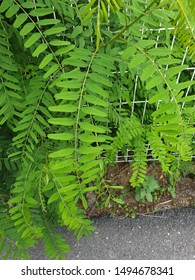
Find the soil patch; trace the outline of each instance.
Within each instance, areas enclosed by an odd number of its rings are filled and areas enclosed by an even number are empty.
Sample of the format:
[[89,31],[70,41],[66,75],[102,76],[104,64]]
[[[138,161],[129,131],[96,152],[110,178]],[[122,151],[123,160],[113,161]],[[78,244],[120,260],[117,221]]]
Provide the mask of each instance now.
[[[123,186],[124,190],[111,189],[105,189],[105,192],[100,196],[94,192],[88,193],[87,198],[89,206],[85,212],[87,216],[91,217],[105,215],[118,216],[122,217],[127,216],[134,218],[137,215],[144,215],[168,209],[195,206],[195,166],[185,173],[185,177],[181,177],[175,188],[176,198],[172,196],[168,189],[170,185],[168,177],[163,173],[159,164],[155,162],[148,164],[147,173],[148,176],[153,176],[160,186],[160,190],[156,192],[154,202],[148,202],[147,200],[136,202],[135,195],[135,190],[130,185],[129,180],[132,174],[132,168],[130,163],[118,163],[114,166],[108,168],[105,175],[106,182],[111,186]],[[110,200],[108,196],[118,199],[122,199],[125,203],[123,204],[118,203],[111,198]]]

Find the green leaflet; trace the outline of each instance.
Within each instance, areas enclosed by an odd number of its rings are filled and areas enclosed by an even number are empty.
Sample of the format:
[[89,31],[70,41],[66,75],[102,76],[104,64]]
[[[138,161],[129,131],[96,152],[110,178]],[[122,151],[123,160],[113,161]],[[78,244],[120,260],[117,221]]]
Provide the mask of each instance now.
[[85,75],[85,74],[81,72],[79,68],[77,68],[73,70],[62,74],[61,73],[60,78],[63,82],[63,79],[74,79],[82,81],[84,79]]
[[27,35],[29,33],[35,28],[35,24],[33,23],[29,23],[25,24],[25,25],[20,31],[20,35],[23,36]]
[[49,54],[45,56],[39,66],[39,69],[41,69],[45,68],[46,65],[50,63],[53,58],[53,54]]
[[63,197],[64,202],[68,202],[73,201],[74,198],[78,195],[79,191],[80,190],[77,190],[73,191],[75,190],[71,191],[71,193],[66,195],[66,196]]
[[96,1],[97,0],[93,0],[88,3],[87,4],[83,10],[81,16],[82,14],[82,18],[84,18],[88,13],[90,9]]
[[65,81],[57,82],[57,86],[60,87],[64,88],[77,89],[81,87],[81,83],[76,80],[73,80],[69,81]]
[[94,83],[92,83],[89,79],[89,83],[88,81],[86,85],[87,90],[89,90],[94,93],[98,94],[103,97],[106,98],[110,97],[109,96],[109,93],[103,89],[102,88],[102,87]]
[[104,142],[106,139],[106,137],[104,136],[95,136],[91,134],[85,133],[84,134],[80,134],[79,137],[79,138],[82,142],[91,143],[96,142],[96,143],[100,142]]
[[79,93],[75,92],[66,92],[62,91],[61,93],[55,95],[56,100],[60,99],[65,100],[72,100],[74,101],[79,99]]
[[109,103],[108,102],[101,99],[95,96],[89,95],[85,95],[84,97],[85,101],[86,101],[94,105],[98,105],[104,107],[108,107],[109,105]]
[[52,65],[44,75],[43,78],[47,79],[45,78],[47,78],[56,72],[59,68],[60,67],[56,64],[55,64],[53,65]]
[[151,104],[159,101],[160,100],[168,100],[169,98],[169,92],[166,90],[161,90],[163,91],[155,92],[154,91],[154,95],[149,99],[149,103]]
[[84,107],[82,108],[81,109],[81,110],[83,113],[92,115],[100,117],[107,117],[107,112],[101,110],[104,110],[101,108],[102,109],[95,107],[97,108],[91,107]]
[[1,53],[8,55],[11,55],[11,52],[9,50],[2,46],[0,46],[0,49]]
[[28,15],[24,13],[20,14],[19,14],[16,19],[13,25],[15,27],[13,28],[18,28],[25,22],[28,17]]
[[41,19],[43,20],[39,20],[37,23],[38,25],[43,26],[51,25],[60,23],[60,20],[58,19]]
[[166,72],[166,75],[169,79],[175,75],[179,73],[183,70],[184,70],[189,66],[187,65],[182,65],[178,66],[169,68]]
[[18,213],[12,216],[12,220],[17,220],[17,219],[22,217],[22,213]]
[[74,49],[75,46],[73,45],[68,45],[68,46],[61,48],[58,49],[55,53],[55,55],[61,55],[65,54],[71,50]]
[[146,60],[146,56],[143,54],[136,54],[132,59],[130,63],[128,65],[129,68],[133,68],[138,66]]
[[146,87],[144,87],[148,90],[152,89],[152,88],[156,87],[163,82],[163,77],[159,75],[157,75],[155,76],[149,80],[146,84]]
[[60,189],[59,192],[61,194],[65,194],[70,191],[72,192],[74,190],[79,186],[76,184],[71,184],[65,187]]
[[83,27],[81,26],[76,26],[73,31],[70,37],[72,38],[76,38],[79,34],[83,32]]
[[104,85],[108,87],[112,87],[112,83],[102,76],[100,76],[100,75],[96,73],[91,73],[93,74],[89,74],[89,78],[93,81]]
[[46,43],[42,43],[44,44],[39,45],[32,54],[33,58],[34,57],[38,56],[47,49],[48,45]]
[[59,194],[57,193],[53,193],[50,197],[48,201],[48,204],[50,204],[54,202],[59,199]]
[[11,0],[3,0],[0,6],[0,13],[2,13],[6,11],[13,3],[15,1]]
[[169,65],[174,64],[181,63],[180,59],[170,58],[161,58],[157,60],[158,63],[164,65]]
[[195,95],[189,95],[191,96],[186,96],[181,98],[180,101],[180,102],[184,102],[195,101]]
[[16,131],[21,131],[29,127],[29,124],[28,123],[24,123],[24,124],[19,125],[13,130],[15,131],[18,132]]
[[[21,90],[21,88],[17,85],[10,82],[4,82],[4,85],[9,88],[12,89],[17,90]],[[17,98],[21,99],[20,96]],[[11,92],[10,91],[10,93],[11,93]]]
[[56,133],[54,134],[48,134],[48,138],[56,140],[60,140],[64,141],[65,140],[69,140],[73,139],[73,134],[69,133]]
[[173,90],[180,91],[188,87],[190,87],[195,84],[195,81],[188,81],[186,82],[181,82],[177,84],[176,85],[175,83],[171,86],[175,89]]
[[118,53],[122,56],[122,57],[125,61],[126,60],[128,59],[135,54],[136,51],[136,47],[132,46],[127,48],[123,51]]
[[178,125],[177,123],[169,123],[171,124],[167,124],[160,126],[159,126],[155,128],[157,131],[161,131],[161,130],[165,131],[166,130],[171,131],[171,130],[175,131],[173,130],[177,131],[179,126]]
[[102,161],[98,160],[94,160],[96,161],[91,161],[86,163],[81,166],[80,170],[84,172],[98,165],[100,165],[100,162]]
[[26,201],[31,207],[37,205],[38,203],[34,198],[30,197],[26,197]]
[[53,9],[47,8],[37,8],[33,10],[30,12],[30,14],[31,16],[36,17],[40,17],[48,15],[53,13],[54,11]]
[[21,202],[23,197],[22,195],[15,197],[10,199],[9,202],[9,204],[12,204]]
[[173,114],[168,114],[170,115],[165,115],[158,118],[156,118],[154,119],[154,123],[160,123],[164,122],[169,121],[173,122],[177,120],[177,115]]
[[49,29],[45,31],[44,30],[44,35],[48,36],[51,35],[57,34],[61,33],[67,29],[64,27],[53,27]]
[[5,79],[13,82],[14,83],[19,83],[19,82],[16,78],[12,76],[7,73],[3,73],[2,75]]
[[88,122],[82,122],[81,121],[80,126],[84,131],[89,131],[101,133],[105,133],[106,129],[100,126],[98,126],[91,124]]
[[62,65],[69,65],[78,67],[82,68],[86,68],[88,65],[87,63],[81,60],[80,60],[73,58],[69,57],[71,58],[65,59],[62,61]]
[[76,177],[72,175],[67,175],[65,176],[54,178],[54,181],[57,181],[63,184],[63,185],[66,184],[66,185],[70,183],[71,182],[75,181],[76,179]]
[[145,39],[141,40],[137,42],[137,46],[142,47],[143,48],[148,46],[152,46],[156,44],[156,41],[154,40],[148,40]]
[[9,71],[16,72],[18,71],[18,69],[16,65],[9,64],[5,63],[1,63],[1,68]]
[[68,148],[66,149],[62,149],[60,150],[49,154],[49,157],[52,158],[64,157],[68,155],[71,155],[73,153],[73,149],[72,148]]
[[45,7],[45,4],[41,3],[42,2],[37,3],[33,3],[33,2],[28,1],[26,2],[25,2],[21,4],[23,8],[30,9],[40,7]]
[[100,61],[95,61],[92,66],[92,70],[95,72],[99,73],[100,75],[113,76],[113,73],[104,66],[106,65],[100,65],[102,64],[98,62]]
[[55,112],[67,112],[65,113],[70,112],[76,112],[77,110],[77,106],[69,104],[70,105],[66,105],[50,106],[49,109],[50,111]]
[[52,189],[53,189],[54,185],[54,183],[53,182],[49,182],[48,184],[43,187],[42,192],[46,192]]
[[92,176],[96,174],[96,176],[99,172],[100,170],[99,166],[98,168],[93,168],[90,170],[84,172],[81,177],[83,178],[81,179],[89,179],[90,180],[91,179],[91,181],[94,180],[94,176],[93,179],[89,178]]
[[156,70],[156,67],[155,66],[151,64],[151,65],[146,66],[140,76],[140,77],[142,81],[146,81],[151,75],[153,75]]
[[102,150],[102,148],[101,147],[97,147],[87,146],[83,145],[79,150],[80,155],[81,154],[88,155],[86,154],[91,154],[95,155],[100,153]]
[[[37,137],[33,131],[31,130],[29,133],[32,138],[35,142],[37,144],[39,141]],[[26,134],[25,135],[26,137]]]
[[56,40],[52,40],[51,42],[50,40],[50,45],[55,46],[66,46],[72,44],[68,41]]
[[149,55],[154,56],[166,56],[171,54],[172,52],[172,51],[164,47],[157,47],[159,48],[154,48],[148,51]]
[[176,107],[175,103],[171,102],[170,103],[164,104],[161,105],[160,108],[152,113],[152,116],[155,117],[163,113],[169,113],[169,111],[174,112],[175,112]]
[[70,126],[74,125],[75,121],[73,119],[67,118],[55,118],[47,120],[50,121],[48,122],[55,125],[59,125]]
[[37,123],[33,123],[33,127],[38,134],[42,137],[45,137],[46,136],[45,133]]
[[[12,4],[6,12],[5,16],[8,18],[10,18],[16,14],[18,12],[19,8],[17,5]],[[7,0],[6,2],[8,2]]]
[[63,172],[64,168],[66,168],[67,173],[68,171],[68,167],[71,167],[70,172],[73,172],[74,170],[74,160],[73,160],[69,158],[68,160],[64,160],[60,162],[56,162],[55,164],[51,166],[51,169],[54,171],[59,171],[61,168]]
[[39,33],[35,33],[33,34],[32,34],[30,38],[25,42],[24,46],[27,48],[31,47],[35,42],[41,38],[41,34]]
[[24,187],[16,187],[10,191],[13,193],[19,193],[24,192]]

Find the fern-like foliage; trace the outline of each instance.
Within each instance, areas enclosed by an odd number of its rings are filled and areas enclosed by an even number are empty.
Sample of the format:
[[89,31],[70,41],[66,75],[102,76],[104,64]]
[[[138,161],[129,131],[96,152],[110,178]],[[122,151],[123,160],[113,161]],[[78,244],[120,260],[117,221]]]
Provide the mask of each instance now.
[[[139,187],[144,181],[146,170],[146,158],[145,143],[151,146],[153,154],[161,163],[163,171],[174,175],[178,170],[181,162],[191,160],[193,151],[192,146],[194,131],[194,96],[192,88],[195,82],[189,76],[183,79],[191,61],[188,55],[185,64],[180,41],[186,47],[181,31],[184,29],[190,55],[194,54],[192,21],[190,15],[193,10],[188,0],[184,10],[183,1],[176,1],[173,10],[167,1],[139,1],[116,1],[112,0],[72,1],[66,0],[62,1],[44,0],[29,1],[23,0],[2,0],[0,6],[0,77],[1,81],[0,110],[0,174],[2,178],[0,185],[0,235],[1,243],[0,250],[2,258],[28,258],[28,249],[41,240],[49,258],[64,259],[69,248],[62,235],[55,232],[55,225],[65,226],[80,238],[85,233],[88,237],[94,228],[91,221],[85,216],[84,211],[88,206],[86,192],[97,190],[101,193],[106,163],[113,161],[118,150],[134,149],[133,173],[130,182],[133,187]],[[175,31],[176,39],[168,28],[176,25],[174,18],[178,23]],[[160,37],[159,29],[163,22],[166,32]],[[144,102],[146,114],[141,111]],[[174,38],[176,45],[172,44]]]
[[119,128],[112,144],[111,154],[111,158],[116,155],[116,152],[126,146],[128,149],[133,148],[133,139],[135,139],[138,137],[140,137],[143,131],[143,129],[139,120],[134,116],[129,117],[131,118],[123,118],[120,123]]
[[7,121],[13,118],[17,114],[18,110],[21,111],[21,105],[20,103],[22,99],[21,94],[20,96],[21,89],[19,85],[19,80],[17,74],[18,68],[16,63],[14,59],[14,55],[10,49],[11,45],[9,41],[10,36],[8,32],[7,26],[4,26],[4,29],[1,30],[0,37],[0,72],[1,86],[0,109],[0,125],[3,125]]
[[195,49],[194,45],[195,39],[195,22],[194,17],[195,9],[193,0],[188,0],[186,1],[182,0],[178,0],[173,3],[171,3],[170,9],[175,9],[177,10],[177,14],[175,19],[176,25],[175,33],[176,33],[178,40],[182,43],[184,48],[187,49],[188,52],[191,56],[194,61],[195,55]]
[[1,259],[8,259],[11,254],[12,259],[29,259],[29,255],[28,254],[27,249],[32,246],[31,242],[26,239],[21,239],[21,237],[14,225],[12,219],[11,219],[8,211],[9,211],[8,207],[4,204],[2,200],[1,199],[0,218],[0,229],[1,227],[0,234],[0,238],[1,242],[0,249],[0,253]]
[[137,187],[141,185],[144,181],[146,176],[147,160],[146,155],[146,149],[145,140],[140,134],[140,136],[135,138],[134,141],[134,147],[133,145],[134,153],[134,161],[132,165],[133,170],[133,174],[130,179],[130,182],[133,187]]
[[[51,171],[54,177],[56,190],[53,194],[54,202],[51,196],[50,202],[59,205],[59,209],[64,219],[64,223],[70,228],[79,232],[79,237],[84,227],[88,233],[91,228],[89,221],[81,218],[79,227],[79,213],[74,203],[81,200],[85,209],[87,206],[87,202],[85,198],[85,193],[91,189],[86,187],[92,184],[98,189],[100,186],[100,179],[102,176],[102,163],[101,154],[104,149],[109,149],[108,141],[111,139],[105,134],[109,131],[108,126],[109,89],[113,84],[107,80],[106,75],[112,76],[113,60],[103,54],[97,54],[89,50],[75,49],[64,62],[67,65],[77,64],[75,69],[60,75],[54,83],[52,84],[59,88],[59,93],[54,96],[59,101],[57,105],[48,107],[50,111],[55,112],[56,116],[48,121],[55,126],[60,126],[62,132],[49,134],[48,137],[55,140],[63,141],[63,149],[52,152],[49,156],[52,160],[50,164]],[[84,62],[88,66],[85,71],[80,71]],[[108,62],[105,67],[105,60]],[[65,167],[66,173],[63,172]]]

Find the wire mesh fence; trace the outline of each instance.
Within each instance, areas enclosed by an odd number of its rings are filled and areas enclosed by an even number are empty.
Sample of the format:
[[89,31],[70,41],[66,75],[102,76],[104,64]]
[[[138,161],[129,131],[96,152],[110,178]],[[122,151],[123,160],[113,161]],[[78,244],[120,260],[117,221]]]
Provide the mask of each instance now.
[[[135,79],[133,87],[133,93],[131,88],[131,95],[132,97],[130,101],[131,105],[130,107],[129,103],[121,98],[119,104],[119,110],[125,108],[129,107],[132,114],[134,114],[139,107],[139,116],[142,124],[147,123],[147,118],[146,116],[149,109],[149,104],[147,96],[141,98],[139,92],[138,85],[139,77],[139,73],[137,73]],[[177,28],[173,27],[164,27],[163,21],[159,22],[159,26],[155,28],[148,29],[145,25],[144,20],[142,26],[139,31],[141,34],[141,40],[144,39],[144,36],[147,32],[147,36],[151,38],[156,41],[154,48],[158,48],[162,46],[162,42],[164,42],[166,37],[166,32],[170,32],[172,35],[170,36],[171,40],[169,43],[171,52],[173,50],[176,43],[176,35],[174,31]],[[187,79],[193,81],[195,77],[195,65],[190,65],[187,52],[188,52],[188,47],[183,51],[183,55],[181,58],[181,66],[182,66],[188,63],[189,67],[187,67],[177,74],[176,83],[177,84],[180,82],[181,78],[187,76]],[[133,160],[134,151],[127,148],[125,152],[119,151],[117,152],[115,162],[132,162]],[[157,159],[153,156],[152,151],[149,144],[146,144],[146,153],[148,161],[156,161]],[[184,97],[188,96],[192,90],[192,86],[190,86],[185,89]],[[108,10],[108,22],[110,23],[111,16],[109,4],[107,8]],[[112,27],[108,24],[107,28],[109,32],[114,33],[115,31],[112,32]],[[157,105],[155,109],[157,110],[162,100],[158,100]],[[181,112],[185,107],[185,103],[184,101],[181,107]],[[93,44],[95,39],[91,35],[91,43]],[[165,65],[165,70],[169,70],[169,64]],[[147,7],[147,0],[145,2],[145,7]],[[53,12],[54,18],[56,18],[55,12]],[[195,154],[191,156],[195,159]],[[89,3],[92,0],[88,0]],[[193,142],[195,144],[195,138]],[[117,73],[120,75],[120,72]]]
[[[131,113],[133,114],[136,109],[137,106],[139,106],[139,111],[141,111],[141,123],[144,124],[146,116],[148,105],[148,101],[147,97],[140,99],[140,95],[138,93],[138,84],[139,74],[137,73],[133,89],[133,96],[131,102]],[[115,161],[118,162],[132,162],[133,160],[134,151],[132,150],[126,149],[126,151],[124,154],[121,150],[117,152]],[[182,71],[178,73],[176,81],[177,85],[180,82],[181,76],[187,76],[189,80],[193,81],[195,77],[195,66],[193,65],[189,65],[191,66],[187,67]],[[152,35],[153,38],[155,33],[156,35],[156,41],[155,48],[158,48],[161,36],[163,37],[165,32],[167,31],[171,31],[173,32],[175,28],[163,28],[161,23],[159,27],[159,28],[149,30],[150,32],[153,36]],[[146,144],[146,150],[147,160],[150,161],[157,161],[157,157],[156,159],[152,154],[152,149],[151,149],[149,144]],[[183,56],[181,60],[181,66],[185,64],[188,57],[187,54],[188,48],[186,48],[183,53]],[[183,96],[187,97],[193,89],[192,90],[192,86],[188,86],[185,90]],[[173,34],[172,39],[170,46],[170,50],[173,50],[175,42],[176,36],[174,35]],[[123,106],[128,106],[128,102],[124,102],[121,98],[120,100],[120,107],[123,108]],[[181,113],[183,112],[182,111],[185,107],[185,102],[183,102],[181,108]],[[158,109],[161,100],[158,100],[156,109]],[[165,65],[165,70],[168,70],[169,66],[169,64]],[[144,27],[141,31],[143,35],[144,33]],[[191,158],[195,158],[195,154],[193,154]],[[195,140],[194,138],[193,144],[195,144]],[[187,63],[189,64],[189,60]]]

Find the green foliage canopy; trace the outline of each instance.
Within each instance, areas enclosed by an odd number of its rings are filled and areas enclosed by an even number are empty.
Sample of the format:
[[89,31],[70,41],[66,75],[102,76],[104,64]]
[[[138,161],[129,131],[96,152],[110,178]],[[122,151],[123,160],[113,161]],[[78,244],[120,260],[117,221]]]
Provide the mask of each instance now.
[[[63,237],[55,232],[55,225],[65,226],[80,238],[84,234],[88,236],[94,228],[91,221],[85,216],[84,211],[88,206],[85,196],[87,192],[101,189],[104,172],[108,163],[113,162],[117,151],[126,148],[134,150],[133,175],[130,182],[133,187],[138,187],[144,182],[146,173],[146,143],[151,146],[153,154],[161,163],[163,171],[173,175],[181,162],[191,160],[195,118],[193,86],[194,82],[189,75],[182,75],[192,63],[195,54],[193,14],[195,9],[192,1],[179,0],[170,5],[169,1],[147,1],[135,0],[131,1],[99,0],[84,1],[64,0],[35,0],[2,0],[0,6],[0,77],[1,81],[0,110],[0,151],[1,155],[0,216],[0,251],[5,258],[28,258],[28,248],[32,247],[41,239],[45,250],[49,258],[63,259],[69,248]],[[134,87],[135,83],[137,88],[137,99],[147,99],[146,122],[142,117],[139,105],[135,108],[134,95]],[[156,35],[162,23],[165,30],[164,35],[159,39]],[[187,64],[182,63],[184,48]]]

